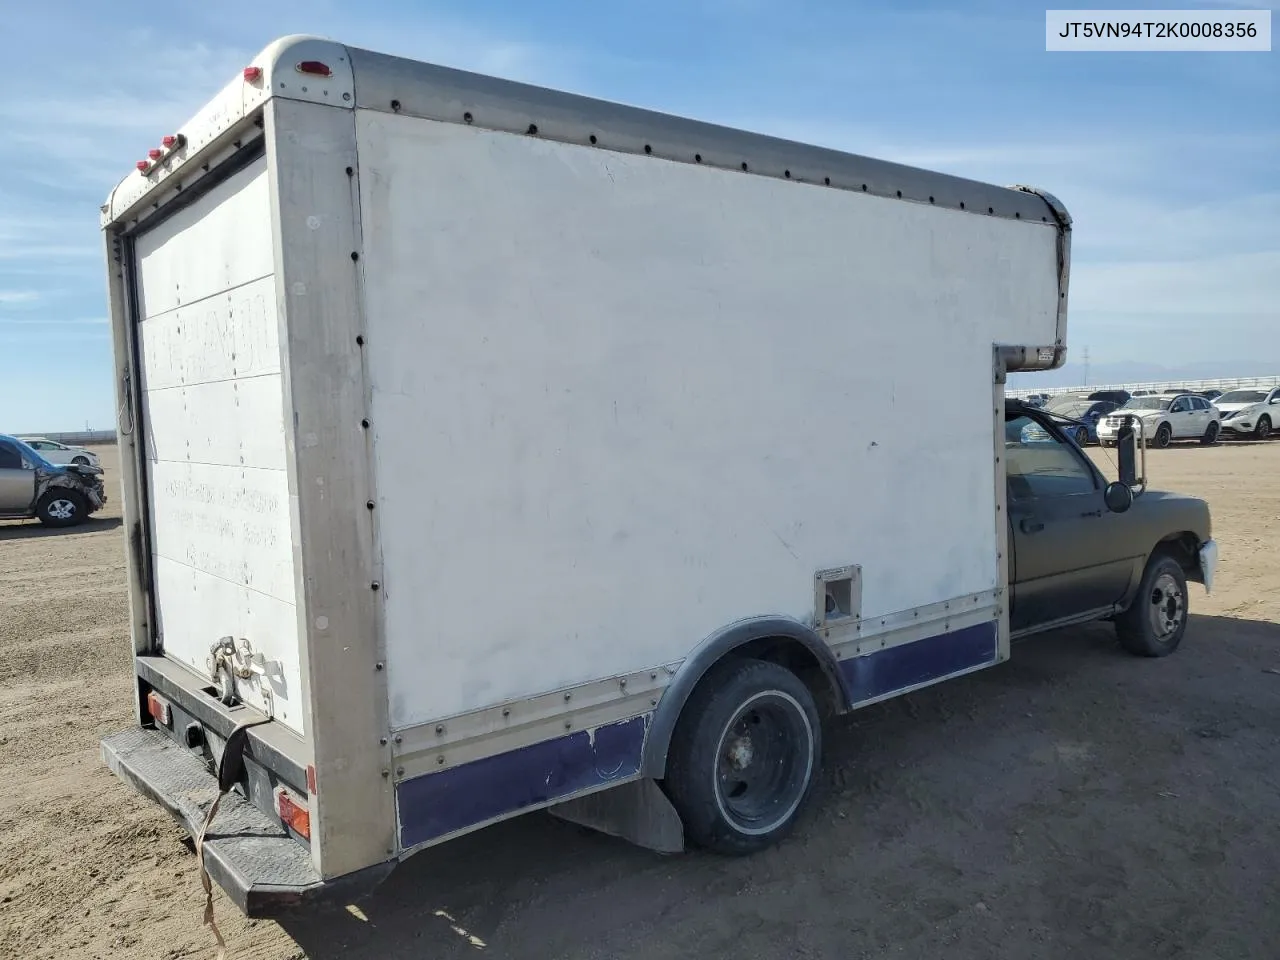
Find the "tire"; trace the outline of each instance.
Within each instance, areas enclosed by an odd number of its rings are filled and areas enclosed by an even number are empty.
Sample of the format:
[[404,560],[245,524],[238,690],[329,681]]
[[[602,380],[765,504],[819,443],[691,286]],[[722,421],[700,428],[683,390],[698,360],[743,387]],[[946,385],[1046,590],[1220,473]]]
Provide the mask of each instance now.
[[1205,433],[1201,439],[1201,443],[1205,445],[1210,445],[1214,444],[1218,441],[1220,432],[1220,424],[1216,421],[1212,421],[1207,428]]
[[1077,445],[1082,448],[1088,444],[1089,440],[1089,436],[1088,429],[1084,427],[1078,427],[1075,432],[1074,439]]
[[37,505],[36,515],[42,524],[51,527],[68,527],[83,523],[88,517],[88,506],[85,498],[80,492],[64,487],[54,487],[46,492]]
[[1167,422],[1160,424],[1153,438],[1153,446],[1158,449],[1164,449],[1168,447],[1172,440],[1172,429]]
[[684,707],[673,735],[670,759],[664,786],[683,823],[687,837],[695,844],[723,855],[745,855],[772,845],[790,830],[817,782],[821,758],[821,732],[818,709],[808,688],[794,673],[772,662],[732,657],[712,668],[699,684]]
[[1272,424],[1269,416],[1265,414],[1258,419],[1254,432],[1256,439],[1264,441],[1270,437],[1272,430]]
[[1099,446],[1103,448],[1111,448],[1115,446],[1114,442],[1099,439]]
[[73,464],[84,466],[88,466],[90,465],[89,461],[86,457],[82,456],[76,456],[72,461]]
[[1149,657],[1164,657],[1177,649],[1187,628],[1188,613],[1186,576],[1180,564],[1168,554],[1156,553],[1149,561],[1136,595],[1129,608],[1115,620],[1117,636],[1123,648],[1134,655]]

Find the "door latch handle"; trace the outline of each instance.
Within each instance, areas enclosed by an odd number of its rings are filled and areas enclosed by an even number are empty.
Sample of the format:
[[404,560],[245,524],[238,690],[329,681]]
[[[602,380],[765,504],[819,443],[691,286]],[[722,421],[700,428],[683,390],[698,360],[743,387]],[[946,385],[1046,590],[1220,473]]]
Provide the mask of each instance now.
[[1028,534],[1037,532],[1044,529],[1044,523],[1030,518],[1026,518],[1020,521],[1020,527],[1023,532]]

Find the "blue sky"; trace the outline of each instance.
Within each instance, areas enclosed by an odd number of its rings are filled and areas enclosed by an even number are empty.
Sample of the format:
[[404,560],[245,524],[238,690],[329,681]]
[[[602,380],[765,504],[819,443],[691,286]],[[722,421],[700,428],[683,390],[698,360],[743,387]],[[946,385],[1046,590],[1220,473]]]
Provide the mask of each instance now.
[[[908,1],[886,9],[830,0],[655,0],[642,4],[563,2],[378,3],[286,2],[171,4],[164,9],[75,1],[14,6],[6,11],[7,95],[0,103],[0,353],[0,431],[105,428],[114,420],[98,207],[109,190],[162,135],[175,129],[275,36],[303,31],[377,49],[993,181],[1041,185],[1062,197],[1076,219],[1069,337],[1075,359],[1087,347],[1098,370],[1140,361],[1178,368],[1217,361],[1248,376],[1280,370],[1280,54],[1049,54],[1044,51],[1044,9],[1027,3],[976,3],[962,9]],[[1191,7],[1256,5],[1200,2]]]

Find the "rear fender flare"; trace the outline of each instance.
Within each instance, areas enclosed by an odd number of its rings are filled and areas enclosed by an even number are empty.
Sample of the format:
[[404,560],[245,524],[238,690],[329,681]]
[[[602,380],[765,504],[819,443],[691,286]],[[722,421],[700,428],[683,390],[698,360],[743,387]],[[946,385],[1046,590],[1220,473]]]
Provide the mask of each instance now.
[[819,666],[839,712],[848,711],[849,703],[838,662],[830,647],[812,628],[793,619],[781,616],[766,616],[740,620],[721,629],[704,639],[685,660],[666,689],[653,714],[645,744],[642,768],[643,776],[655,779],[664,778],[669,749],[677,722],[693,690],[710,669],[727,655],[753,641],[776,640],[801,644],[813,656]]

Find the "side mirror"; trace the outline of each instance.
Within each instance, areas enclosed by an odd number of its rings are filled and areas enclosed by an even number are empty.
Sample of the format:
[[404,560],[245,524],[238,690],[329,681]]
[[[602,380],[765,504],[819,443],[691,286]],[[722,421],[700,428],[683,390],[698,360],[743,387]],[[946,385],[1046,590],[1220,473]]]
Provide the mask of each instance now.
[[1104,492],[1104,500],[1108,509],[1114,513],[1122,513],[1126,511],[1132,506],[1134,499],[1133,492],[1130,486],[1122,482],[1114,481],[1107,485]]
[[1137,434],[1134,428],[1134,420],[1133,416],[1127,416],[1118,431],[1116,439],[1117,447],[1119,478],[1120,482],[1126,486],[1131,487],[1138,483],[1137,454]]

